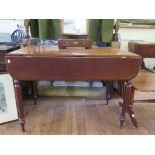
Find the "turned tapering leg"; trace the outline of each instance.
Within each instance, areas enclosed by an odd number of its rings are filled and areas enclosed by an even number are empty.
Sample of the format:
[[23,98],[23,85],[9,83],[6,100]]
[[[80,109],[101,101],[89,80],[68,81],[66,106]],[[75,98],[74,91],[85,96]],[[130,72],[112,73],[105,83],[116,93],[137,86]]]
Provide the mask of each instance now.
[[23,105],[22,92],[21,88],[20,81],[16,80],[14,80],[14,85],[15,91],[16,101],[18,113],[19,122],[22,128],[23,133],[25,130],[24,124],[25,124],[24,108]]
[[37,104],[36,99],[37,101],[37,81],[32,81],[31,88],[34,101],[35,106]]

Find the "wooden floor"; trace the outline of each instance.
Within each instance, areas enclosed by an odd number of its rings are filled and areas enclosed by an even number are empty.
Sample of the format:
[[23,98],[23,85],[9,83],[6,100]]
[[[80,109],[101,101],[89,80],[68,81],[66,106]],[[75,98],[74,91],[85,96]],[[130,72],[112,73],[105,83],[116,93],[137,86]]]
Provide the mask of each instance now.
[[[123,135],[148,135],[155,134],[155,103],[151,102],[143,103],[142,102],[136,103],[134,105],[135,112],[139,123],[138,129],[134,129],[132,123],[127,115],[126,121],[124,124],[124,128],[120,130],[119,124],[119,120],[121,109],[118,105],[118,102],[122,99],[118,98],[115,98],[110,101],[108,106],[103,104],[105,104],[105,100],[100,98],[96,99],[91,98],[87,98],[49,97],[40,97],[38,100],[38,105],[33,105],[33,100],[28,100],[24,101],[25,109],[26,123],[25,128],[26,126],[26,132],[22,133],[19,126],[18,121],[16,121],[0,125],[0,135],[11,135],[13,134],[18,135],[22,134],[29,135],[33,134],[38,135],[42,134],[63,135]],[[136,96],[140,98],[140,93]]]

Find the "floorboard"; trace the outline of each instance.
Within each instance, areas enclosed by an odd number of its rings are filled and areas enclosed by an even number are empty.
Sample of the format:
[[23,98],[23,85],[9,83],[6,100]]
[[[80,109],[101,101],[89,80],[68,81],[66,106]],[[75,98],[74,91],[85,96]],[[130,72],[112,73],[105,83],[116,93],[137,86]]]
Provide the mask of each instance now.
[[[145,102],[135,101],[134,106],[135,111],[139,125],[138,129],[134,129],[132,124],[128,116],[126,118],[123,129],[120,129],[119,124],[119,120],[121,109],[118,104],[121,99],[122,98],[116,97],[109,101],[109,105],[105,105],[105,101],[104,98],[90,98],[80,97],[82,98],[76,97],[40,97],[37,102],[37,105],[33,105],[33,100],[24,100],[24,106],[26,119],[26,123],[25,125],[26,129],[25,133],[21,132],[20,125],[19,127],[18,121],[11,122],[0,125],[0,134],[3,135],[155,135],[155,102]],[[143,99],[147,100],[150,94],[137,94],[135,100]],[[151,94],[151,98],[155,98],[155,94]]]

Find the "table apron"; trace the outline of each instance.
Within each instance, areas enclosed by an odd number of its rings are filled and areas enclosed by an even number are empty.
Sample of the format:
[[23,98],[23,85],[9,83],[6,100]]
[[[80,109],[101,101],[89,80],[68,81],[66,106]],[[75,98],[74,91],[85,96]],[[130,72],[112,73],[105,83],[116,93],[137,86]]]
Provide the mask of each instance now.
[[135,77],[136,76],[138,71],[139,71],[139,67],[141,63],[141,58],[139,57],[115,57],[117,58],[111,57],[37,57],[11,56],[6,56],[6,60],[8,71],[13,78],[19,80],[129,80]]

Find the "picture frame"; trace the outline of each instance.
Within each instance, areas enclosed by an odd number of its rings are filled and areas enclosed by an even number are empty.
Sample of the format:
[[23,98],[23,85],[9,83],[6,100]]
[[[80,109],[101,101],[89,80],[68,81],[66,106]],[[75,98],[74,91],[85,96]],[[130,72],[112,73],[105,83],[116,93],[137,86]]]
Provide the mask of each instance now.
[[0,124],[8,122],[15,120],[19,119],[18,118],[17,108],[16,104],[14,88],[13,84],[13,80],[11,76],[8,74],[0,74]]
[[155,19],[120,19],[119,22],[119,27],[122,28],[135,28],[150,29],[155,29]]

